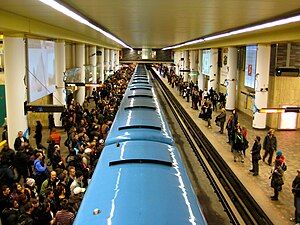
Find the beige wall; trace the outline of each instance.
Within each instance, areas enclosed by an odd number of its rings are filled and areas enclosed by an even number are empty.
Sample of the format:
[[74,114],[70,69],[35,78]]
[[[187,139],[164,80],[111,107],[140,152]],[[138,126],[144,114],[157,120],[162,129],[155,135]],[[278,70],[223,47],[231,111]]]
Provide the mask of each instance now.
[[238,71],[238,76],[237,85],[238,83],[237,92],[237,98],[236,102],[237,108],[240,112],[241,111],[250,116],[253,116],[253,103],[254,105],[253,98],[250,97],[252,96],[248,96],[242,93],[242,92],[247,93],[253,92],[253,91],[244,86],[244,79],[245,71],[241,70]]
[[[38,120],[40,120],[44,128],[47,127],[48,127],[48,117],[49,113],[42,113],[28,112],[28,127],[33,128],[35,127],[37,119]],[[52,94],[50,94],[38,100],[31,103],[31,104],[35,105],[39,105],[52,104],[53,102],[52,98]]]
[[[269,87],[269,92],[268,107],[277,108],[279,108],[285,105],[296,106],[300,106],[300,78],[298,77],[274,76],[270,76]],[[279,127],[278,126],[279,119],[280,115],[278,114],[269,114],[267,118],[267,126],[275,128]],[[300,120],[298,117],[298,121],[297,128],[300,128]]]

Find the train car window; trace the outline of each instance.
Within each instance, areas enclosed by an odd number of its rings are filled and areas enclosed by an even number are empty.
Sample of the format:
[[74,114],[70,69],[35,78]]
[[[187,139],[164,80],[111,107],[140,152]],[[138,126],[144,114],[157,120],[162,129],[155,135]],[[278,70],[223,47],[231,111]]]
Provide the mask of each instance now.
[[157,164],[172,167],[172,162],[160,160],[150,159],[127,159],[123,160],[113,161],[109,162],[109,166],[112,166],[124,164]]
[[129,106],[124,108],[124,110],[139,109],[147,109],[156,110],[156,107],[148,106],[143,106],[139,105],[141,106],[138,105],[136,106]]
[[142,97],[149,98],[153,98],[153,96],[149,95],[145,95],[139,94],[141,95],[136,94],[138,95],[131,95],[127,97],[130,98],[134,98],[138,97],[136,98]]
[[160,132],[161,128],[161,127],[156,126],[142,125],[129,125],[131,126],[127,126],[119,127],[118,130],[122,130],[133,129],[146,129],[159,130]]

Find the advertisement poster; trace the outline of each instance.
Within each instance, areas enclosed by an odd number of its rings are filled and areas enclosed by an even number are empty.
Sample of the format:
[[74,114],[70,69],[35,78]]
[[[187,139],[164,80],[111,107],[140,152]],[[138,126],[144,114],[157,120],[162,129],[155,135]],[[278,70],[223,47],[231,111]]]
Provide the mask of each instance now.
[[203,50],[202,55],[203,53],[202,58],[202,73],[206,75],[209,75],[211,62],[210,58],[211,54],[211,51],[209,50]]
[[257,46],[246,46],[246,54],[245,73],[245,80],[244,85],[251,88],[255,88],[255,84],[256,68],[257,49]]

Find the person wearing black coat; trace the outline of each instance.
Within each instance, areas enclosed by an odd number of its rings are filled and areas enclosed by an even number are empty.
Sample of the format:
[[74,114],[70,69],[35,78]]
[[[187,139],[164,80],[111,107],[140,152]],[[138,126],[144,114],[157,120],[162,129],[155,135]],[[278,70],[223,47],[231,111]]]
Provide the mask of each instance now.
[[15,151],[19,151],[21,147],[24,143],[25,142],[29,143],[29,140],[25,137],[23,136],[23,132],[21,131],[18,132],[18,137],[15,139],[14,146]]
[[218,123],[220,127],[220,131],[218,131],[222,134],[223,134],[225,121],[226,121],[226,111],[224,107],[223,109],[222,107],[221,112],[216,118],[216,123]]
[[251,168],[250,172],[253,172],[253,176],[257,176],[259,173],[259,167],[258,163],[261,158],[260,152],[261,150],[261,146],[260,142],[261,138],[258,136],[256,136],[255,141],[252,148],[251,152],[252,156],[252,170]]
[[40,121],[36,121],[35,133],[34,137],[36,140],[36,144],[37,148],[41,143],[42,139],[42,128],[43,128],[41,123]]
[[300,223],[300,169],[298,170],[297,171],[297,175],[293,181],[292,186],[292,193],[294,194],[294,198],[295,214],[295,223],[298,224]]
[[274,130],[272,129],[270,129],[264,140],[263,144],[263,148],[265,151],[263,158],[264,163],[266,158],[269,154],[268,163],[268,165],[272,166],[271,165],[274,152],[275,151],[277,150],[277,140],[274,134]]

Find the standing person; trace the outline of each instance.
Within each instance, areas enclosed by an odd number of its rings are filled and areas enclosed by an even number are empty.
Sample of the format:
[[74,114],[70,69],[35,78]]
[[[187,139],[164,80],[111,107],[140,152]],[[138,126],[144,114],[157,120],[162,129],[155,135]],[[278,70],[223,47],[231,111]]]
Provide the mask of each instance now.
[[190,100],[190,89],[189,85],[187,85],[186,90],[186,94],[187,102],[191,101]]
[[292,193],[294,194],[294,198],[295,214],[295,224],[298,225],[300,224],[300,169],[298,170],[297,171],[297,175],[293,181],[292,186]]
[[206,115],[205,115],[208,123],[207,127],[208,125],[208,128],[212,128],[211,124],[212,114],[212,107],[211,103],[208,103],[208,105],[206,111]]
[[55,124],[53,114],[49,114],[48,117],[48,127],[50,131],[50,134],[52,130],[55,126]]
[[263,158],[264,163],[266,158],[269,154],[268,162],[268,165],[271,166],[273,156],[274,152],[277,148],[277,140],[274,134],[274,130],[272,129],[270,129],[267,134],[265,138],[264,137],[263,148],[265,151]]
[[235,108],[232,112],[233,118],[233,124],[235,127],[238,123],[238,115],[236,111],[236,110]]
[[261,158],[260,152],[261,150],[261,145],[260,140],[261,140],[260,136],[256,136],[255,141],[252,148],[251,152],[252,156],[252,170],[251,168],[250,172],[253,172],[253,176],[257,176],[259,173],[259,165],[258,163]]
[[29,140],[25,137],[23,136],[23,132],[21,131],[18,132],[18,137],[15,139],[14,146],[15,151],[19,151],[21,146],[25,146],[24,145],[25,142],[29,143]]
[[220,127],[220,131],[218,131],[222,134],[223,134],[225,121],[226,121],[226,111],[224,107],[223,109],[222,107],[221,112],[216,118],[216,122],[218,122]]
[[243,164],[244,162],[244,156],[242,152],[244,145],[244,138],[241,132],[240,128],[237,128],[234,134],[233,144],[232,142],[232,147],[234,155],[234,162],[237,162],[237,159],[240,159]]
[[226,127],[228,135],[228,142],[226,143],[232,144],[233,140],[234,131],[233,116],[233,115],[230,115],[227,121]]
[[36,144],[37,148],[41,143],[42,137],[42,128],[43,128],[41,123],[40,121],[36,121],[35,133],[34,137],[36,140]]
[[271,180],[271,186],[274,190],[274,194],[275,195],[271,196],[271,200],[276,201],[278,201],[279,193],[282,189],[282,184],[283,186],[284,182],[283,178],[284,172],[281,166],[282,162],[280,160],[276,159],[275,161],[275,165],[273,171],[272,169]]
[[61,138],[61,136],[58,131],[54,128],[53,128],[50,135],[51,139],[53,140],[55,144],[60,146]]
[[242,134],[244,139],[244,143],[243,152],[245,158],[246,156],[246,150],[249,146],[249,143],[247,138],[248,132],[246,127],[242,126],[241,131]]

